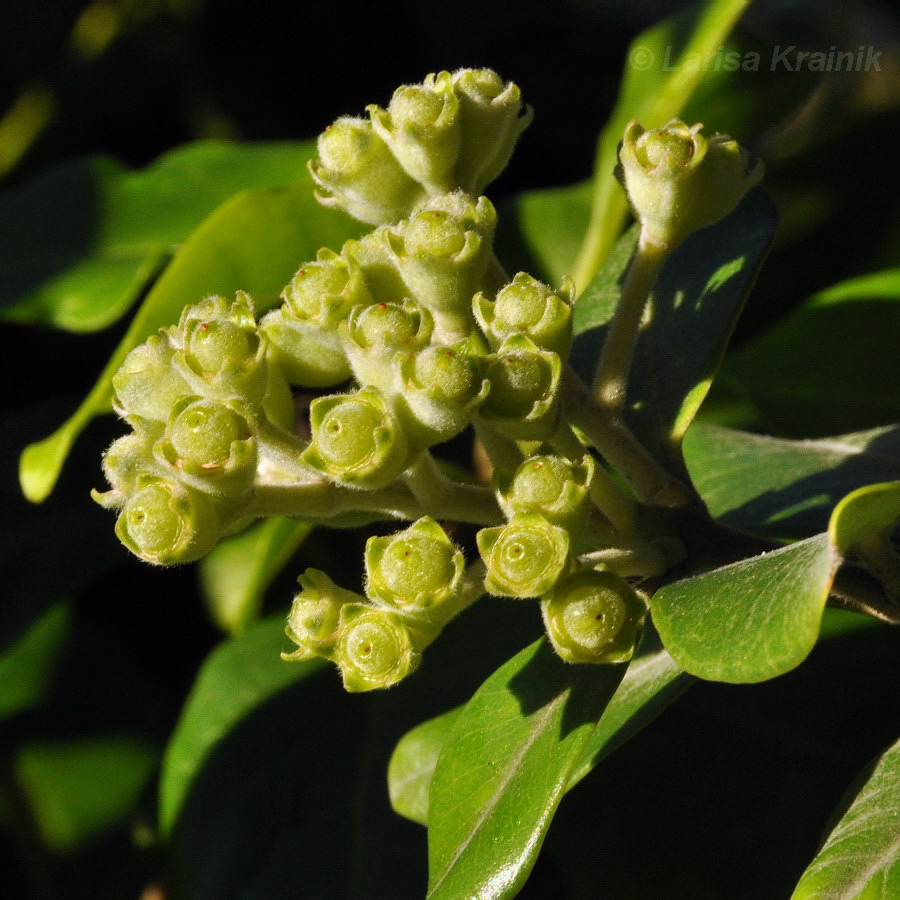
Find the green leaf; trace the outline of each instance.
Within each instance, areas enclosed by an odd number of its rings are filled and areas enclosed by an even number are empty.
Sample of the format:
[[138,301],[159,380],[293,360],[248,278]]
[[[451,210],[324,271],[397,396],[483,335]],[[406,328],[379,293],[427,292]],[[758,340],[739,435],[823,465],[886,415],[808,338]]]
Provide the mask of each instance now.
[[422,825],[428,825],[429,796],[434,770],[443,747],[464,707],[459,706],[424,722],[407,732],[399,741],[391,757],[388,769],[388,788],[392,807],[399,814]]
[[[650,323],[639,333],[630,376],[626,419],[648,448],[663,456],[671,453],[671,445],[678,445],[700,406],[717,371],[737,319],[771,243],[777,222],[774,206],[761,188],[750,192],[730,215],[715,225],[695,233],[675,251],[662,270],[652,298]],[[576,338],[571,364],[586,383],[591,383],[606,329],[618,301],[620,284],[638,233],[633,228],[616,246],[596,279],[579,299],[575,311]]]
[[682,669],[703,679],[738,683],[757,682],[778,676],[798,666],[811,651],[817,639],[825,605],[838,562],[838,554],[826,533],[789,546],[664,586],[653,597],[651,607],[654,622],[669,653]]
[[576,256],[590,217],[592,185],[589,181],[571,186],[521,193],[499,209],[501,225],[498,232],[497,251],[499,258],[509,265],[508,260],[517,259],[517,265],[553,286],[558,285],[562,278],[573,271]]
[[680,696],[693,682],[693,678],[681,669],[662,645],[658,635],[649,624],[645,629],[641,643],[621,682],[585,746],[581,759],[569,780],[566,790],[570,790],[587,775],[604,759],[634,736]]
[[70,624],[69,606],[60,601],[41,613],[14,644],[0,653],[0,720],[39,704],[45,695],[55,672],[59,654],[69,636]]
[[[678,667],[660,643],[658,636],[652,628],[648,627],[632,662],[586,745],[581,758],[566,786],[566,791],[570,790],[607,756],[649,723],[690,685],[692,679]],[[388,784],[392,805],[396,812],[423,825],[428,823],[429,790],[438,758],[463,707],[458,707],[427,721],[408,732],[397,744],[388,768]]]
[[106,327],[124,314],[179,246],[215,208],[240,191],[306,182],[306,162],[314,154],[314,142],[244,144],[209,141],[186,145],[165,154],[144,170],[133,172],[108,157],[92,157],[66,162],[0,195],[0,266],[6,274],[0,291],[0,317],[10,321],[53,326],[81,333]]
[[[593,198],[590,225],[572,275],[578,288],[590,284],[620,232],[628,211],[627,199],[613,175],[618,159],[618,146],[628,122],[636,118],[647,128],[659,127],[680,113],[700,83],[715,68],[702,63],[714,57],[748,5],[750,0],[713,0],[705,5],[698,5],[643,32],[634,40],[629,48],[617,103],[598,140],[594,167]],[[672,63],[668,66],[663,64],[667,57]]]
[[15,775],[21,789],[29,801],[38,830],[45,843],[54,850],[63,851],[73,850],[120,823],[133,809],[157,762],[157,752],[145,742],[125,737],[104,737],[28,744],[18,750],[14,763]]
[[94,417],[111,410],[111,380],[129,351],[155,331],[176,321],[182,308],[211,294],[233,295],[238,289],[250,292],[260,312],[274,305],[283,286],[303,261],[314,257],[318,247],[330,243],[340,244],[358,229],[346,219],[316,205],[310,185],[305,182],[302,186],[241,192],[222,205],[190,236],[145,299],[124,336],[88,396],[72,416],[51,436],[26,448],[20,460],[20,481],[24,494],[35,503],[44,500],[52,490],[74,440]]
[[900,518],[900,480],[894,482],[881,484],[872,484],[857,490],[842,499],[833,512],[829,527],[830,534],[836,546],[845,554],[852,553],[867,535],[889,532],[897,523]]
[[826,531],[830,514],[840,498],[861,486],[900,478],[900,425],[815,440],[798,441],[776,438],[699,423],[688,431],[684,445],[685,457],[692,480],[712,515],[731,527],[747,532],[783,538],[799,538]]
[[731,388],[749,397],[765,418],[767,427],[786,436],[818,436],[841,431],[860,430],[896,422],[900,417],[900,395],[895,388],[900,381],[900,355],[893,351],[900,343],[900,269],[892,269],[843,282],[816,295],[768,331],[728,357],[721,376]]
[[312,524],[283,517],[273,517],[256,524],[242,532],[221,541],[199,564],[199,573],[204,596],[216,624],[230,634],[239,634],[258,616],[265,591],[313,529]]
[[529,874],[551,819],[595,725],[625,672],[623,665],[575,666],[560,662],[544,640],[539,640],[508,661],[480,687],[458,718],[435,769],[431,791],[429,823],[429,900],[456,900],[461,897],[501,898],[514,896]]
[[869,769],[862,784],[853,796],[845,799],[839,812],[841,818],[798,883],[790,900],[874,900],[900,896],[900,833],[897,826],[897,811],[900,806],[900,741],[888,749]]
[[176,823],[192,785],[199,775],[207,758],[241,721],[269,698],[322,667],[321,660],[302,663],[284,663],[279,654],[285,648],[284,619],[279,617],[256,623],[241,636],[224,642],[206,660],[189,697],[164,757],[160,789],[160,820],[162,833],[169,834]]

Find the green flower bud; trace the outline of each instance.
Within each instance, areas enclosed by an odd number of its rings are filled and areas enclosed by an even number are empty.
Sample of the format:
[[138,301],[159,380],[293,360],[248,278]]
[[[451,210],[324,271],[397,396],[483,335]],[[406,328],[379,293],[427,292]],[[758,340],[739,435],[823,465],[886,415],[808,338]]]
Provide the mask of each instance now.
[[337,330],[324,329],[314,322],[295,316],[286,305],[265,315],[260,324],[260,330],[267,340],[267,350],[269,358],[290,384],[311,388],[331,387],[348,380],[351,375],[351,368]]
[[428,612],[457,594],[465,567],[462,553],[452,542],[438,523],[428,517],[424,517],[405,530],[387,537],[373,537],[368,540],[365,553],[367,580],[367,595],[396,608],[407,615],[425,614],[423,618],[428,619]]
[[515,597],[538,597],[548,592],[569,566],[570,539],[566,530],[551,524],[541,515],[534,513],[521,513],[513,516],[505,526],[480,529],[476,538],[480,554],[487,568],[485,589],[493,595]]
[[411,353],[427,345],[432,333],[433,321],[430,313],[411,300],[405,300],[401,303],[376,303],[366,307],[356,307],[341,329],[341,337],[355,377],[360,384],[377,386],[387,394],[395,391],[395,368],[392,364],[398,353],[406,354]]
[[126,497],[134,493],[140,486],[142,477],[153,465],[152,448],[146,434],[138,432],[129,434],[116,439],[103,456],[102,466],[106,479],[113,490],[106,492],[92,491],[93,499],[106,509],[121,509]]
[[508,518],[518,513],[540,513],[551,523],[564,528],[571,534],[578,534],[585,526],[590,508],[590,486],[595,470],[593,458],[587,453],[579,463],[553,454],[533,456],[524,461],[511,476],[498,469],[494,472],[495,488],[499,504]]
[[172,406],[179,398],[192,393],[189,385],[173,366],[174,350],[165,335],[153,335],[129,353],[112,379],[112,383],[115,394],[115,405],[123,417],[137,416],[160,422],[166,422]]
[[305,462],[332,478],[350,486],[371,489],[384,487],[396,478],[409,464],[409,448],[402,428],[377,389],[367,387],[354,394],[319,397],[311,403],[312,442],[302,456]]
[[507,337],[517,334],[527,335],[539,348],[555,352],[565,359],[568,355],[572,339],[572,310],[575,298],[574,283],[567,277],[557,293],[525,272],[519,272],[512,282],[500,290],[492,303],[482,292],[473,298],[473,309],[477,322],[495,350]]
[[446,194],[418,210],[413,217],[388,231],[387,240],[393,254],[394,263],[411,295],[434,314],[439,338],[446,344],[466,336],[472,328],[471,299],[483,279],[492,255],[492,245],[497,213],[484,196],[474,203],[464,194]]
[[622,579],[608,571],[585,570],[562,579],[542,601],[542,612],[547,633],[558,655],[565,661],[576,663],[615,663],[627,661],[632,657],[639,632],[648,608],[643,598]]
[[712,225],[732,211],[744,194],[761,180],[763,172],[761,160],[751,161],[748,154],[730,136],[718,134],[708,138],[699,133],[703,125],[686,126],[681,120],[673,119],[664,127],[647,131],[636,120],[627,124],[620,150],[620,166],[617,173],[626,190],[632,207],[648,238],[657,244],[674,247],[694,231]]
[[395,397],[395,406],[411,442],[417,447],[425,447],[448,440],[463,430],[469,423],[474,413],[487,397],[490,384],[482,375],[480,360],[468,353],[468,342],[461,342],[454,345],[432,345],[404,358],[400,364],[402,388]]
[[459,102],[453,90],[452,77],[449,72],[427,75],[424,84],[404,86],[396,90],[386,111],[374,104],[367,109],[375,131],[384,141],[407,173],[426,188],[428,194],[438,194],[453,190],[456,186],[452,174],[458,158],[461,138]]
[[323,329],[335,329],[340,322],[345,320],[353,307],[360,304],[367,305],[375,301],[366,285],[361,268],[337,253],[323,247],[318,253],[316,261],[307,263],[300,268],[282,294],[285,304],[295,317],[314,322]]
[[158,444],[157,451],[165,462],[177,468],[181,474],[190,479],[190,485],[220,497],[244,497],[253,486],[257,462],[257,447],[251,428],[246,419],[230,406],[197,397],[188,397],[178,402],[173,408],[164,439]]
[[318,657],[332,658],[337,641],[341,608],[347,604],[365,604],[365,598],[358,594],[339,587],[323,571],[309,568],[298,580],[302,590],[294,597],[286,626],[286,636],[298,646],[295,651],[280,654],[283,660],[298,661]]
[[174,354],[174,363],[191,387],[191,394],[222,402],[238,398],[251,409],[258,408],[273,422],[283,428],[291,429],[293,425],[293,405],[289,387],[279,366],[267,364],[267,337],[258,331],[250,296],[239,291],[233,303],[216,295],[184,310],[177,328],[170,331],[171,340],[182,348]]
[[555,353],[541,350],[526,336],[516,335],[505,340],[494,354],[489,357],[486,374],[490,384],[490,392],[478,413],[505,435],[515,440],[544,440],[552,434],[556,427],[559,409],[558,397],[562,366],[559,356]]
[[358,604],[348,604],[341,607],[338,643],[333,658],[340,668],[344,687],[348,692],[359,692],[390,687],[403,679],[417,668],[421,658],[415,648],[412,633],[399,614]]
[[454,172],[456,184],[468,193],[477,196],[501,173],[508,163],[518,137],[534,118],[530,109],[523,111],[520,90],[513,82],[504,83],[498,74],[488,69],[463,69],[453,73],[453,86],[459,101],[462,137],[458,160]]
[[144,560],[155,564],[171,565],[198,560],[214,547],[222,533],[221,520],[212,502],[203,494],[179,484],[154,480],[147,483],[127,499],[116,523],[116,533],[126,547]]
[[322,205],[341,209],[365,224],[377,225],[395,222],[407,216],[415,205],[424,199],[426,192],[405,170],[379,134],[374,131],[371,122],[360,118],[341,117],[320,136],[318,142],[318,160],[309,162],[309,170],[319,190],[316,195]]

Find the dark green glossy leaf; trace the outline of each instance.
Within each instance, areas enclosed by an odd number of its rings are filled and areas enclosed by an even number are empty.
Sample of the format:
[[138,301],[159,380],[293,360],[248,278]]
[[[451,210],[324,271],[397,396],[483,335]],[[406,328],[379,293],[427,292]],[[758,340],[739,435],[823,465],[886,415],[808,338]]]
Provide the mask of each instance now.
[[294,187],[241,192],[222,205],[190,236],[145,299],[125,335],[90,392],[75,413],[51,436],[26,448],[20,460],[20,481],[25,495],[34,502],[41,502],[52,490],[74,440],[94,417],[111,409],[111,379],[129,351],[155,331],[176,321],[182,308],[211,294],[233,295],[238,289],[250,292],[260,312],[274,305],[282,288],[302,261],[313,258],[320,245],[338,245],[358,229],[346,219],[316,205],[309,183]]
[[662,587],[652,599],[652,617],[665,645],[679,666],[702,679],[741,683],[761,681],[781,675],[802,663],[817,641],[823,612],[838,562],[838,554],[826,533],[789,546]]
[[615,242],[627,215],[628,201],[613,175],[618,159],[618,146],[628,122],[637,118],[647,128],[658,128],[680,113],[698,86],[704,79],[715,76],[715,67],[701,64],[703,60],[711,60],[722,46],[750,0],[714,0],[706,4],[694,6],[682,14],[670,18],[638,35],[629,48],[617,103],[598,140],[595,158],[592,207],[590,227],[574,269],[570,272],[579,288],[592,280]]
[[900,832],[897,825],[897,812],[900,807],[900,743],[895,743],[870,768],[861,786],[842,803],[841,817],[816,857],[805,871],[790,900],[876,900],[900,896]]
[[785,538],[800,538],[826,530],[830,514],[840,498],[864,485],[900,478],[900,426],[896,426],[815,440],[799,441],[775,438],[699,423],[689,429],[684,445],[685,457],[692,480],[714,517],[739,530]]
[[662,645],[654,629],[647,625],[641,643],[621,682],[585,746],[581,760],[569,780],[567,791],[572,788],[606,757],[629,740],[679,697],[693,682],[693,678],[681,669]]
[[269,698],[322,667],[319,661],[287,664],[278,656],[286,647],[283,617],[258,622],[242,636],[222,643],[208,658],[199,675],[165,754],[160,787],[160,822],[163,833],[169,833],[176,823],[193,783],[201,773],[205,760],[241,721]]
[[900,395],[895,387],[900,381],[900,356],[894,351],[900,344],[900,270],[894,269],[846,281],[810,298],[800,309],[729,357],[721,373],[724,380],[752,400],[764,416],[768,427],[785,436],[816,436],[889,424],[900,420]]
[[274,517],[255,524],[239,534],[224,539],[200,562],[199,569],[201,584],[208,607],[215,622],[223,629],[233,634],[241,633],[258,615],[266,589],[312,530],[314,526],[308,523],[282,517]]
[[406,733],[398,742],[390,761],[388,771],[388,788],[392,806],[395,811],[409,819],[423,825],[428,824],[429,796],[433,775],[439,757],[456,721],[464,707],[459,706],[424,722]]
[[254,145],[209,141],[184,146],[166,154],[142,171],[129,171],[109,157],[94,157],[67,162],[0,196],[0,267],[6,273],[0,293],[0,316],[11,321],[48,325],[82,333],[105,327],[122,315],[174,252],[214,209],[241,190],[296,184],[306,181],[306,163],[315,150],[312,142],[276,143]]
[[[566,791],[571,789],[611,752],[626,742],[680,695],[693,680],[678,667],[662,646],[654,630],[648,626],[640,645],[622,681],[586,745],[581,758],[566,786]],[[388,785],[393,807],[398,813],[424,825],[428,822],[429,788],[440,753],[463,707],[457,707],[412,729],[397,744],[388,770]]]
[[528,647],[495,672],[474,695],[457,720],[436,766],[431,790],[429,820],[429,900],[457,900],[462,897],[501,898],[514,896],[529,874],[552,817],[594,727],[624,674],[624,666],[575,666],[562,663],[542,639]]
[[[627,417],[634,430],[650,449],[663,456],[671,452],[670,443],[678,444],[697,412],[722,359],[733,328],[770,245],[776,225],[775,209],[762,188],[750,192],[731,215],[712,227],[696,232],[673,253],[661,272],[652,301],[650,322],[640,331],[630,374]],[[590,384],[605,334],[605,325],[612,317],[619,294],[619,282],[627,266],[626,254],[637,238],[634,229],[620,241],[595,280],[578,301],[575,314],[576,340],[571,363],[585,382]]]
[[126,737],[105,737],[29,744],[18,749],[14,763],[16,778],[23,793],[28,799],[37,827],[44,842],[55,850],[66,851],[74,849],[118,824],[135,806],[157,763],[157,751],[144,742]]

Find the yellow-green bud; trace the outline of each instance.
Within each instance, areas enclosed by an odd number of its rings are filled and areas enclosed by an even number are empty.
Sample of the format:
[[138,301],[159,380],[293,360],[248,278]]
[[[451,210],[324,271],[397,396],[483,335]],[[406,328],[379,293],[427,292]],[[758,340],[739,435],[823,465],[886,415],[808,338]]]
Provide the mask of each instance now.
[[323,248],[318,251],[317,260],[305,264],[296,272],[289,285],[284,289],[282,296],[290,312],[298,318],[314,322],[322,328],[331,329],[347,318],[352,308],[360,304],[367,305],[375,301],[366,285],[362,271],[358,265],[329,249]]
[[166,422],[172,406],[179,398],[192,393],[190,386],[173,366],[174,351],[166,335],[153,335],[129,353],[112,379],[117,410],[125,417],[136,416],[160,422]]
[[764,165],[758,160],[752,161],[746,151],[728,135],[715,134],[708,138],[701,134],[702,124],[690,127],[676,118],[661,128],[646,131],[636,120],[627,125],[619,153],[620,165],[617,174],[625,187],[630,202],[648,240],[662,246],[674,247],[695,231],[713,224],[731,212],[746,192],[761,180]]
[[533,512],[542,514],[550,523],[563,527],[572,534],[578,534],[585,526],[590,508],[590,486],[595,470],[595,462],[588,453],[579,462],[552,455],[539,455],[528,458],[510,475],[498,469],[494,475],[495,489],[499,504],[508,518],[518,513]]
[[170,565],[195,561],[210,551],[221,536],[221,520],[212,503],[205,495],[179,484],[152,480],[127,499],[116,523],[116,533],[126,547],[144,560],[155,564]]
[[534,118],[530,109],[523,109],[519,87],[512,82],[504,83],[498,74],[488,69],[463,69],[453,73],[453,86],[459,101],[462,136],[458,159],[454,173],[457,185],[469,194],[478,195],[503,171],[509,161],[518,137]]
[[384,487],[396,478],[409,464],[409,447],[402,428],[376,388],[367,387],[354,394],[319,397],[311,403],[310,414],[313,441],[303,454],[304,461],[330,477],[347,485],[371,489]]
[[448,440],[463,430],[469,423],[474,413],[487,397],[491,385],[483,375],[480,359],[467,353],[468,343],[464,341],[453,345],[432,345],[404,358],[400,365],[402,388],[394,398],[396,410],[403,422],[410,440],[416,446],[425,447]]
[[370,121],[359,118],[343,117],[323,132],[318,139],[318,160],[310,162],[309,169],[318,188],[317,199],[325,206],[339,208],[365,224],[380,225],[398,221],[408,215],[414,206],[426,197],[425,189],[407,173],[379,134],[374,131]]
[[406,615],[429,619],[429,612],[457,594],[465,567],[462,553],[452,542],[438,523],[428,517],[424,517],[405,530],[386,537],[372,537],[367,542],[365,556],[368,596],[396,608]]
[[507,338],[516,334],[522,334],[528,337],[540,348],[554,352],[564,358],[568,356],[572,338],[572,309],[575,297],[574,285],[570,278],[564,278],[561,288],[557,292],[526,273],[520,271],[512,281],[498,292],[494,301],[490,301],[482,292],[473,298],[473,310],[478,323],[494,350]]
[[268,357],[281,372],[290,384],[309,388],[332,387],[350,379],[351,368],[337,330],[321,328],[317,323],[295,316],[286,305],[268,313],[260,322],[260,331],[267,339]]
[[416,669],[421,658],[415,647],[410,629],[399,614],[356,604],[348,604],[341,607],[338,639],[333,658],[340,668],[344,687],[349,692],[359,692],[386,688],[396,684]]
[[543,440],[549,437],[556,428],[559,409],[558,398],[562,364],[558,354],[541,350],[526,336],[514,335],[504,341],[495,354],[490,355],[485,375],[490,382],[490,392],[479,410],[480,415],[508,437],[517,440]]
[[406,299],[401,303],[376,303],[366,307],[356,307],[339,332],[355,378],[360,384],[377,386],[387,395],[397,391],[395,357],[412,353],[427,345],[432,333],[433,321],[431,314],[413,301]]
[[282,659],[290,661],[299,661],[317,657],[332,658],[336,647],[339,625],[340,609],[347,604],[365,604],[365,597],[337,586],[326,573],[316,569],[308,569],[297,579],[302,590],[294,597],[286,626],[286,636],[297,645],[297,649],[289,653],[281,653]]
[[547,633],[557,653],[563,660],[576,663],[616,663],[626,661],[632,657],[637,638],[648,608],[646,602],[626,581],[608,571],[585,570],[561,579],[553,589],[542,601],[542,612]]
[[438,194],[455,189],[453,171],[458,159],[461,138],[459,102],[454,92],[450,73],[442,72],[437,75],[429,75],[423,84],[404,86],[396,90],[387,110],[374,105],[367,107],[374,129],[389,147],[405,171],[415,180],[424,186],[428,194]]
[[487,567],[485,590],[498,596],[521,597],[538,597],[549,591],[569,566],[570,539],[567,530],[551,524],[541,515],[534,513],[521,513],[513,516],[506,525],[481,529],[476,537],[479,552]]

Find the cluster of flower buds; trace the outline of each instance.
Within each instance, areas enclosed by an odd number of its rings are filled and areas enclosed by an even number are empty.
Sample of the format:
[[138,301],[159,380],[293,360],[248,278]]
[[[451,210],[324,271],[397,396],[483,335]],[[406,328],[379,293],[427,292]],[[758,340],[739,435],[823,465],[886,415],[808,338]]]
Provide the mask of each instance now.
[[311,568],[299,579],[301,591],[294,599],[288,620],[287,633],[298,649],[282,655],[285,660],[303,660],[318,657],[329,659],[339,667],[346,690],[356,692],[393,686],[419,665],[422,651],[436,638],[444,626],[472,598],[465,588],[463,555],[436,521],[425,516],[406,529],[390,536],[369,538],[365,552],[366,596],[337,587],[325,573]]
[[[430,75],[419,85],[400,87],[386,108],[368,107],[368,118],[341,118],[320,137],[312,173],[322,201],[374,226],[371,232],[301,266],[282,294],[283,303],[257,321],[250,297],[209,298],[185,310],[177,326],[162,330],[132,351],[113,380],[115,407],[133,431],[113,444],[103,462],[111,490],[94,497],[119,513],[117,532],[126,547],[150,563],[171,564],[196,560],[223,536],[265,515],[284,514],[340,525],[400,518],[417,521],[400,533],[368,540],[365,595],[338,587],[325,573],[311,568],[301,578],[286,630],[296,647],[285,659],[327,658],[337,663],[348,691],[388,687],[408,675],[447,622],[482,593],[539,600],[549,638],[563,660],[595,663],[622,661],[632,653],[648,604],[622,575],[603,568],[585,536],[616,531],[597,498],[613,482],[568,423],[560,391],[571,344],[575,287],[567,278],[556,290],[523,272],[508,280],[493,252],[496,210],[480,191],[501,172],[531,114],[523,111],[518,88],[487,69]],[[622,153],[625,183],[647,224],[669,241],[716,218],[753,179],[736,145],[672,123],[657,133],[630,126]],[[472,426],[494,458],[493,487],[455,484],[436,467],[428,451]],[[476,536],[480,557],[466,570],[461,552],[434,519],[449,512],[455,517],[483,526]],[[309,439],[296,434],[293,389],[317,393],[309,408]],[[714,211],[681,197],[681,188],[725,198]]]

